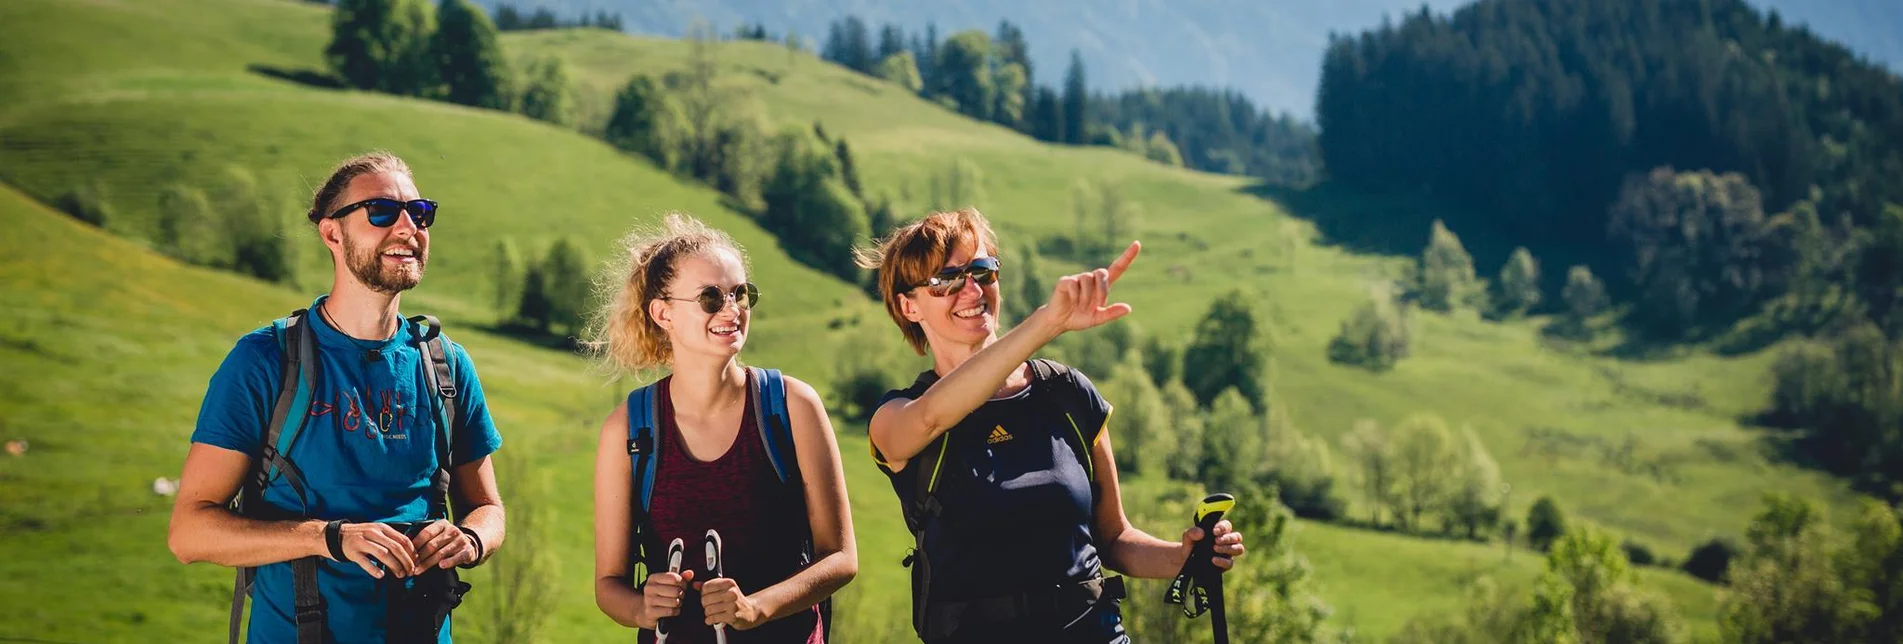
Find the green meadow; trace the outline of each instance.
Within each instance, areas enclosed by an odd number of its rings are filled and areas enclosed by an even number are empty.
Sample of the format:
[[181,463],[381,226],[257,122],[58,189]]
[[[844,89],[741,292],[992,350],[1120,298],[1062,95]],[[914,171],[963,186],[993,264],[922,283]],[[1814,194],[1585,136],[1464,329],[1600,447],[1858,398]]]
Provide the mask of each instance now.
[[[842,352],[863,351],[868,338],[900,352],[881,308],[852,285],[792,261],[772,236],[705,186],[669,174],[583,134],[509,114],[376,94],[313,88],[260,72],[321,71],[329,17],[320,6],[276,0],[12,0],[0,11],[0,269],[0,438],[29,440],[30,452],[0,464],[0,636],[56,641],[201,640],[223,632],[230,571],[210,565],[181,566],[164,547],[169,500],[151,493],[152,479],[177,476],[205,383],[237,336],[307,303],[329,285],[330,263],[302,220],[311,190],[340,157],[385,147],[410,160],[423,193],[444,203],[424,285],[405,298],[406,313],[434,312],[471,351],[520,476],[501,482],[513,517],[534,513],[552,561],[556,602],[541,639],[566,643],[626,636],[593,607],[590,486],[596,428],[634,381],[601,376],[581,357],[489,332],[496,319],[489,259],[501,239],[536,253],[561,236],[576,241],[593,263],[613,259],[618,236],[671,210],[688,211],[733,234],[748,250],[763,296],[745,357],[829,389]],[[1365,419],[1387,426],[1428,411],[1480,435],[1512,489],[1506,514],[1519,518],[1539,495],[1552,495],[1574,520],[1594,522],[1676,560],[1706,538],[1740,534],[1766,490],[1821,500],[1843,518],[1855,497],[1838,481],[1767,458],[1758,432],[1738,423],[1765,400],[1770,351],[1730,356],[1692,347],[1668,356],[1620,357],[1615,336],[1586,346],[1546,340],[1541,317],[1501,324],[1466,315],[1418,314],[1413,355],[1383,374],[1329,363],[1325,345],[1375,282],[1399,274],[1411,258],[1374,254],[1322,234],[1315,221],[1428,205],[1322,193],[1291,199],[1266,198],[1245,179],[1164,167],[1114,149],[1049,146],[995,125],[976,123],[900,89],[769,43],[732,42],[716,45],[719,84],[753,101],[772,124],[818,124],[851,143],[869,192],[894,195],[908,216],[924,213],[932,180],[961,158],[982,171],[982,210],[1002,227],[1005,248],[1072,230],[1074,183],[1114,184],[1135,208],[1145,253],[1117,289],[1143,332],[1184,340],[1215,297],[1240,288],[1273,330],[1274,394],[1300,430],[1332,440]],[[1380,639],[1420,613],[1452,609],[1480,574],[1528,585],[1543,565],[1535,554],[1494,544],[1429,539],[1302,521],[1294,536],[1340,626]],[[299,249],[294,288],[181,264],[153,250],[158,192],[170,183],[214,187],[239,172],[253,178]],[[903,553],[909,542],[888,485],[868,460],[863,428],[840,425],[862,572],[839,600],[841,641],[882,641],[909,632]],[[690,44],[589,30],[507,34],[511,57],[563,56],[579,83],[584,117],[605,115],[614,91],[636,73],[657,75],[688,65]],[[1714,634],[1719,589],[1676,571],[1643,568],[1643,585],[1668,595],[1697,634]],[[88,184],[100,187],[115,210],[104,231],[82,224],[48,205]],[[494,610],[491,572],[479,571],[456,628],[482,642]],[[1427,230],[1369,233],[1425,246]],[[1487,248],[1489,231],[1456,229],[1472,248]],[[1184,525],[1144,524],[1154,534],[1174,536]],[[1351,485],[1351,517],[1369,512]],[[1505,255],[1475,257],[1490,274]],[[1045,273],[1084,268],[1048,261]]]

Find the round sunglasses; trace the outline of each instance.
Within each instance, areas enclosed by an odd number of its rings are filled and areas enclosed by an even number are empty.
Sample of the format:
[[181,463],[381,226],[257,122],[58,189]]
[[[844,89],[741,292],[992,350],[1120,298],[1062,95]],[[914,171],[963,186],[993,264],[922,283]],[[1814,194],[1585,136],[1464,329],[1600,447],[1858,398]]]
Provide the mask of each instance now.
[[720,287],[712,285],[704,286],[693,298],[679,298],[663,295],[660,299],[672,301],[691,301],[698,302],[705,313],[712,315],[723,309],[729,300],[733,301],[739,309],[750,310],[757,302],[760,290],[750,282],[735,286],[724,292]]
[[924,287],[932,296],[943,297],[961,291],[964,287],[967,279],[975,281],[981,286],[986,286],[996,283],[1001,266],[1000,260],[995,257],[979,257],[962,266],[946,267],[923,282],[909,285],[900,285],[897,291],[903,293],[919,287]]
[[438,202],[426,199],[418,199],[405,202],[386,198],[372,198],[347,205],[330,214],[328,218],[341,218],[360,208],[365,209],[369,221],[373,226],[386,228],[394,225],[401,214],[407,212],[413,224],[420,229],[427,229],[432,225],[438,209]]

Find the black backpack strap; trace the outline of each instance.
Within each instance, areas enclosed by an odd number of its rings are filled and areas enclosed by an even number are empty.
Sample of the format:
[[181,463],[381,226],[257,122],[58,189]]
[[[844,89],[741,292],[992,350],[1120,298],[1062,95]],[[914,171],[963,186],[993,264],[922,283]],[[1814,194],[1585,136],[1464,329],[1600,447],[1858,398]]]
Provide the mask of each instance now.
[[1048,359],[1036,358],[1030,361],[1034,377],[1034,386],[1057,387],[1049,391],[1054,395],[1067,422],[1066,426],[1059,429],[1066,441],[1071,443],[1074,453],[1090,479],[1094,502],[1098,486],[1093,455],[1094,438],[1103,428],[1095,428],[1088,438],[1077,420],[1086,417],[1075,388],[1076,382],[1069,367]]
[[318,557],[304,557],[291,562],[293,571],[294,600],[294,618],[298,634],[297,638],[298,644],[327,644],[330,640],[327,631],[327,605],[318,589],[316,581],[318,564]]
[[451,369],[449,349],[441,334],[442,325],[438,319],[429,315],[418,315],[408,319],[420,326],[419,338],[426,383],[435,393],[435,410],[436,416],[435,447],[438,465],[429,502],[430,519],[451,519],[450,490],[454,451],[455,400],[459,394]]

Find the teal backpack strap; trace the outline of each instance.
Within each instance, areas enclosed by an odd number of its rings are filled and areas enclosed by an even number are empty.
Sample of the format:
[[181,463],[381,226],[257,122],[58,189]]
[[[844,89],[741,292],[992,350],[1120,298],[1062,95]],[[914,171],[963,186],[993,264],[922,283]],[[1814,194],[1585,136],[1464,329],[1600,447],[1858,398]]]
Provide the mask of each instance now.
[[[316,337],[308,321],[306,308],[272,322],[272,333],[280,348],[280,390],[260,442],[260,452],[232,507],[240,516],[257,516],[267,509],[262,498],[264,489],[279,476],[283,476],[308,514],[310,500],[303,476],[288,456],[304,425],[317,382]],[[294,608],[300,643],[326,641],[325,604],[316,587],[316,557],[306,557],[292,562],[295,591]],[[241,566],[236,572],[228,633],[231,644],[239,642],[245,602],[255,578],[255,568]]]
[[273,409],[272,417],[263,437],[256,475],[252,482],[258,496],[245,501],[261,503],[262,490],[281,475],[290,483],[307,512],[310,499],[301,471],[287,458],[304,426],[316,385],[318,371],[315,356],[316,336],[308,322],[305,310],[301,310],[273,322],[273,330],[282,351],[283,360],[280,392]]
[[649,561],[645,530],[659,457],[660,444],[657,437],[658,402],[654,385],[650,384],[636,389],[629,394],[626,407],[629,426],[628,449],[631,461],[631,481],[634,491],[631,512],[630,550],[635,564],[643,569],[643,574],[634,580],[637,585],[645,579],[645,574],[654,570]]
[[418,315],[408,319],[420,327],[418,336],[427,385],[434,391],[436,420],[435,445],[438,467],[434,478],[429,510],[431,519],[451,519],[450,490],[454,451],[455,400],[459,394],[450,366],[449,349],[441,333],[442,326],[438,319],[429,315]]

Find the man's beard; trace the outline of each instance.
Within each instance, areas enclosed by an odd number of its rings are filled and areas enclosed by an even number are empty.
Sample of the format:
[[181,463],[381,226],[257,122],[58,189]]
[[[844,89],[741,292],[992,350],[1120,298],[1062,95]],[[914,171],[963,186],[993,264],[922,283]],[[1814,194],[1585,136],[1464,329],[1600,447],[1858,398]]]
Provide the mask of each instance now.
[[382,247],[375,247],[367,244],[360,246],[354,243],[350,235],[345,232],[343,239],[346,251],[346,264],[351,273],[362,283],[374,291],[382,294],[393,295],[415,287],[420,281],[427,263],[427,248],[419,244],[415,249],[416,255],[414,264],[384,265],[381,260],[382,251],[392,248],[409,246],[399,241],[392,241]]

